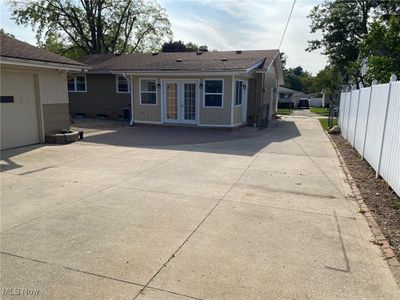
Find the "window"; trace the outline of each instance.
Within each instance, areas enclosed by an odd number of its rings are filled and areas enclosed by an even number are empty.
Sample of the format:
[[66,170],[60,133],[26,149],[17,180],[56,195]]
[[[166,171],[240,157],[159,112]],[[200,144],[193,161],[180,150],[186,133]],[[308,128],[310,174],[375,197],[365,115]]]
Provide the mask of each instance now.
[[69,77],[68,80],[67,84],[68,88],[68,91],[73,92],[86,92],[86,77],[84,76],[78,76],[74,77]]
[[116,86],[117,93],[130,93],[130,85],[128,81],[124,76],[118,75],[116,77],[116,82],[117,88]]
[[157,103],[157,84],[155,79],[141,79],[140,82],[140,86],[141,104],[145,104],[156,105]]
[[223,107],[223,80],[205,80],[204,83],[204,106],[207,107]]
[[238,81],[240,80],[236,81],[236,89],[235,100],[235,104],[236,106],[240,106],[242,104],[243,88],[243,81]]

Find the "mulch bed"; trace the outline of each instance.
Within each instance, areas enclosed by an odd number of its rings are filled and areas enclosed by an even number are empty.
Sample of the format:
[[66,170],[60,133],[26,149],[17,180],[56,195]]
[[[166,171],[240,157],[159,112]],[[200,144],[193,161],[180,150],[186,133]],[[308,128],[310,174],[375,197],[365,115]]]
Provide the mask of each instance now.
[[377,223],[378,223],[383,233],[388,240],[398,258],[400,258],[400,198],[382,178],[375,178],[376,173],[367,161],[360,159],[360,155],[341,135],[331,135],[332,139],[336,145],[342,156],[362,196],[365,203],[370,210]]

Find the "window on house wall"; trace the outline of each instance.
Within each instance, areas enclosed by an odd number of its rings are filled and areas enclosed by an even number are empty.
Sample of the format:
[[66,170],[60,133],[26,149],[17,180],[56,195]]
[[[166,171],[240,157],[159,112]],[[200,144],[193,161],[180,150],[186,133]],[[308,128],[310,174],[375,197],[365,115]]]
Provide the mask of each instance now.
[[235,101],[235,105],[240,106],[242,104],[243,88],[243,82],[238,80],[237,82],[236,80],[236,88]]
[[86,92],[86,76],[76,76],[74,77],[70,77],[69,76],[67,85],[68,87],[68,91],[73,92]]
[[128,81],[125,77],[121,75],[117,75],[116,83],[117,87],[117,93],[130,93],[130,85]]
[[142,79],[141,78],[140,83],[141,104],[149,104],[153,105],[157,104],[157,84],[155,79]]
[[204,106],[207,107],[223,107],[223,80],[205,80],[204,83]]

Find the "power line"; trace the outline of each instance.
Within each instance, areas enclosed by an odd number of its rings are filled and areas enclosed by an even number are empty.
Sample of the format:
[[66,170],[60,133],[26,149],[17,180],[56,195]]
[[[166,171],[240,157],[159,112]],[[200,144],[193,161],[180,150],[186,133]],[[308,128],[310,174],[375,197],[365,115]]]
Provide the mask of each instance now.
[[292,5],[288,19],[284,30],[282,36],[280,43],[279,42],[278,50],[280,50],[282,44],[287,30],[289,24],[291,19],[294,8],[296,1],[297,0],[294,0]]

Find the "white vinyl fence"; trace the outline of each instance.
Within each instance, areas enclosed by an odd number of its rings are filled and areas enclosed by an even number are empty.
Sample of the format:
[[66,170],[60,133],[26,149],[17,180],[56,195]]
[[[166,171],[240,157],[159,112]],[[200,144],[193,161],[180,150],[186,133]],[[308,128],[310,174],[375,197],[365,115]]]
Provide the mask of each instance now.
[[369,87],[342,93],[340,99],[339,122],[342,134],[361,155],[362,157],[366,159],[376,172],[376,174],[382,176],[398,195],[400,195],[400,81],[397,81],[393,75],[393,81],[387,84],[373,85]]

